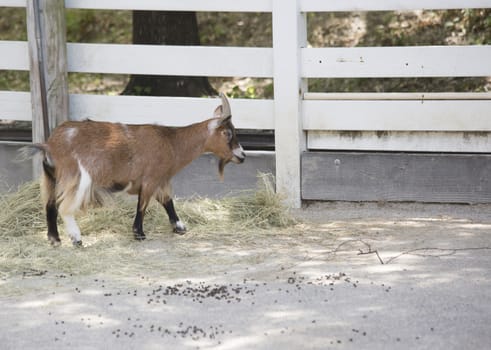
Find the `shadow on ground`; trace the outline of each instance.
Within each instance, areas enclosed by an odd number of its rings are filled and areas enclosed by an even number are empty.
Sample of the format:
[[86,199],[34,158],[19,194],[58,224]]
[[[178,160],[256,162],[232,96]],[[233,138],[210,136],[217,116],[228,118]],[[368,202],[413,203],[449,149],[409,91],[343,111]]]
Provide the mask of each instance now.
[[[123,234],[107,237],[95,233],[86,236],[87,247],[76,251],[66,243],[57,249],[48,247],[42,254],[72,255],[74,263],[65,269],[58,265],[56,269],[31,267],[4,277],[1,281],[0,341],[7,348],[43,349],[82,348],[159,349],[163,348],[264,349],[339,349],[486,348],[490,341],[489,326],[491,322],[491,263],[489,206],[383,205],[334,203],[315,205],[294,213],[302,222],[288,228],[240,232],[240,228],[231,227],[230,231],[204,232],[193,230],[186,236],[173,236],[165,226],[142,243],[132,241],[130,235]],[[120,245],[116,251],[125,253],[119,260],[111,252],[111,245]],[[107,257],[99,254],[98,244],[107,249]],[[47,244],[41,232],[38,244]]]

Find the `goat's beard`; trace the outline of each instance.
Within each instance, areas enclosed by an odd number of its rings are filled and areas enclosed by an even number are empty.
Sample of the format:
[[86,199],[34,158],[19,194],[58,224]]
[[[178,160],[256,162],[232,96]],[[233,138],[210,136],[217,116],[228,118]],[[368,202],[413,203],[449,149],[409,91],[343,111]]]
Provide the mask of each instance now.
[[224,179],[224,170],[225,166],[229,161],[225,159],[220,159],[218,167],[219,175],[220,180],[223,181]]

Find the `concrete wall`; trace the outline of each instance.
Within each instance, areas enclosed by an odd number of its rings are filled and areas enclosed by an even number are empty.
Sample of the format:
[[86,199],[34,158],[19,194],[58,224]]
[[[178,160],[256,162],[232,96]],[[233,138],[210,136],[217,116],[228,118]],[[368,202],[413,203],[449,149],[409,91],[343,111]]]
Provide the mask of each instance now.
[[[250,189],[254,189],[256,185],[258,172],[269,173],[275,173],[275,161],[274,152],[246,152],[247,156],[246,161],[242,164],[238,165],[230,163],[226,166],[224,174],[225,178],[223,182],[220,181],[218,175],[218,160],[212,155],[204,155],[192,163],[173,179],[174,192],[177,197],[190,197],[194,195],[214,197],[218,197],[226,195],[232,192]],[[21,184],[32,179],[32,163],[30,160],[19,163],[13,161],[20,147],[15,145],[0,144],[0,193],[4,193],[10,190],[14,190]]]
[[223,183],[219,180],[218,171],[218,160],[212,155],[204,155],[192,163],[173,179],[173,186],[175,195],[179,197],[187,197],[197,195],[215,197],[220,197],[238,191],[253,189],[256,187],[258,172],[269,173],[275,174],[275,159],[274,152],[247,152],[247,158],[243,164],[236,164],[230,163],[225,167]]
[[0,193],[4,193],[8,191],[15,190],[21,184],[32,179],[32,161],[30,160],[19,162],[13,162],[17,155],[17,152],[20,147],[18,145],[0,144]]

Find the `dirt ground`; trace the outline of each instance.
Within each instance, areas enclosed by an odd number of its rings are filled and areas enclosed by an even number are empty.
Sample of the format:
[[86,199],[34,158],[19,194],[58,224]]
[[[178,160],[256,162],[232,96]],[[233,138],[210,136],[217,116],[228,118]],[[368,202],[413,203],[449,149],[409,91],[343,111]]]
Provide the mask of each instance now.
[[[252,236],[233,235],[241,229],[235,226],[218,238],[209,233],[205,236],[191,230],[185,237],[160,232],[144,242],[127,241],[131,254],[125,255],[129,269],[112,266],[109,259],[101,259],[102,269],[80,273],[68,273],[64,271],[31,269],[0,279],[0,342],[2,349],[98,349],[107,348],[130,349],[444,349],[488,349],[491,338],[491,206],[366,203],[315,203],[293,213],[301,222],[288,229],[257,232]],[[84,265],[83,253],[90,258],[90,249],[73,254]],[[67,244],[56,249],[74,249]],[[90,236],[89,241],[103,238]]]

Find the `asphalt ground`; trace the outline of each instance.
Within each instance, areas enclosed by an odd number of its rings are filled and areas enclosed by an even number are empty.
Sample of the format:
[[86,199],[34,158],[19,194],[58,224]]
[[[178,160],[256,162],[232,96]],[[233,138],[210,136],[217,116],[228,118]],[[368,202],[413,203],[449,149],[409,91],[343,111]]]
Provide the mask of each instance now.
[[[107,273],[72,275],[57,271],[26,270],[20,275],[0,279],[0,348],[6,349],[335,349],[490,349],[491,342],[491,206],[400,204],[359,204],[334,203],[312,205],[294,214],[304,220],[294,231],[262,244],[259,240],[253,247],[238,242],[239,249],[229,249],[238,258],[226,264],[216,260],[183,259],[172,264],[182,264],[182,272],[167,274],[165,268],[166,261],[162,258],[162,269],[147,268],[142,264],[139,273],[128,275],[117,273],[107,266]],[[147,244],[144,249],[160,249],[156,240]],[[202,254],[221,254],[212,247]]]

